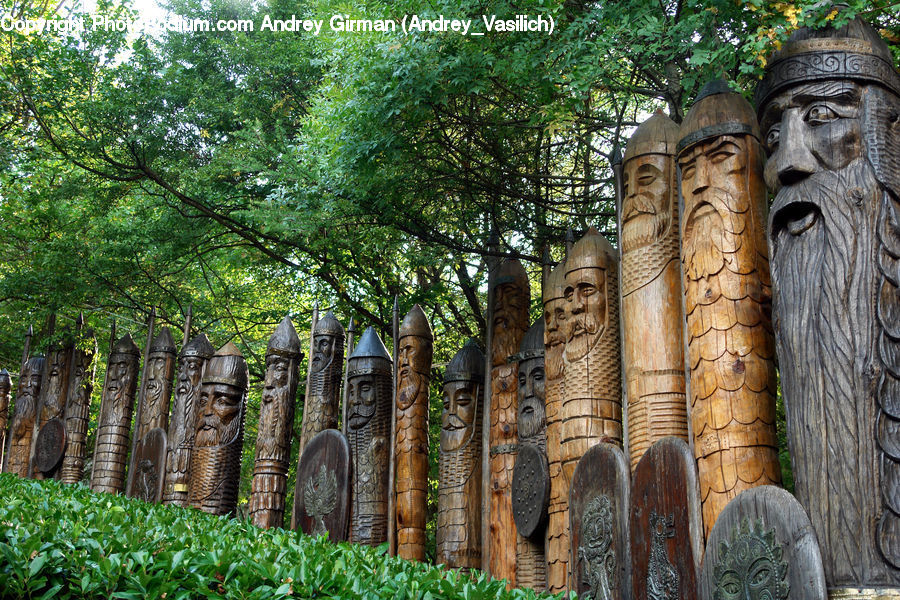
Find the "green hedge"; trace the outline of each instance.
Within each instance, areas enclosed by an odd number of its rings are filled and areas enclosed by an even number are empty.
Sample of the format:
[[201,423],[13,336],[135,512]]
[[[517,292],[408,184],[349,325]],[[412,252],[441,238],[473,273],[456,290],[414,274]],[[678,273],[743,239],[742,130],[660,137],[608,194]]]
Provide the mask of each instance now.
[[325,598],[520,599],[540,597],[530,590],[505,591],[503,582],[489,581],[480,573],[475,577],[386,556],[383,551],[346,543],[336,545],[284,529],[260,530],[245,521],[212,516],[194,510],[161,506],[104,494],[95,494],[81,486],[66,486],[54,481],[23,480],[5,473],[0,476],[0,592],[1,598],[167,598]]

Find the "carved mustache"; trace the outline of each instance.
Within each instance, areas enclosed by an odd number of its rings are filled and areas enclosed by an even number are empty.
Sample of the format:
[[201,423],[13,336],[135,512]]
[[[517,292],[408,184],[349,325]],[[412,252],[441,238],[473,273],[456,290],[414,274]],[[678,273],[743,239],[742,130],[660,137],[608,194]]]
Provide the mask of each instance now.
[[573,315],[574,323],[572,330],[572,336],[574,337],[587,334],[590,335],[598,332],[600,328],[600,323],[593,313],[585,312],[578,315]]
[[447,413],[442,419],[442,427],[445,429],[454,430],[463,429],[467,427],[466,423],[460,418],[456,415],[451,413]]
[[628,210],[626,210],[623,220],[625,222],[635,217],[642,215],[654,215],[656,211],[652,201],[653,197],[649,194],[645,193],[641,193],[641,194],[634,196],[634,198],[630,203]]

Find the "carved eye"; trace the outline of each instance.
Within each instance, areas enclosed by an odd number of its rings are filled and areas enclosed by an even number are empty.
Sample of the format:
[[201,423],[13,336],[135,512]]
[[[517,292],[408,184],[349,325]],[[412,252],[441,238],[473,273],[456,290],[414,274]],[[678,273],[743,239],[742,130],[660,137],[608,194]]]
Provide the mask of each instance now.
[[804,120],[814,126],[826,124],[841,117],[827,104],[823,103],[819,103],[811,106],[805,113]]
[[772,151],[778,146],[780,139],[780,124],[772,126],[767,133],[765,142],[767,147]]
[[582,285],[579,291],[582,296],[590,296],[596,293],[597,289],[594,285]]
[[638,177],[638,183],[642,186],[648,186],[652,184],[657,178],[654,174],[646,174]]
[[729,158],[736,153],[729,148],[725,147],[717,150],[710,156],[710,162],[715,164],[720,163],[725,160]]
[[542,369],[536,369],[532,374],[533,379],[536,381],[543,381],[544,377],[544,370]]
[[768,582],[770,578],[771,574],[771,569],[766,566],[760,568],[751,575],[751,584],[754,586],[760,586]]
[[518,382],[519,386],[524,387],[526,384],[526,377],[525,375],[520,373],[518,378]]
[[693,178],[695,170],[695,166],[693,162],[687,164],[683,164],[681,167],[682,180],[688,180]]
[[468,394],[461,394],[457,399],[457,406],[466,406],[471,403],[472,399]]

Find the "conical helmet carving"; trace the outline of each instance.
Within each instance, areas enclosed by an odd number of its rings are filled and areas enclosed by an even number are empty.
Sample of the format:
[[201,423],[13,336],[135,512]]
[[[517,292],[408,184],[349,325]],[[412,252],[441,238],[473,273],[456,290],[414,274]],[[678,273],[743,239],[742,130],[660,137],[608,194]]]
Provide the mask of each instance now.
[[369,326],[364,332],[348,360],[348,377],[372,373],[382,373],[390,376],[392,370],[392,359],[384,344],[373,327]]
[[727,135],[750,135],[760,140],[760,134],[756,116],[750,103],[739,94],[731,90],[727,81],[722,78],[708,82],[698,95],[680,127],[676,153],[680,154],[688,148],[706,140]]
[[208,362],[202,379],[203,384],[214,384],[219,383],[234,386],[243,390],[247,390],[249,376],[246,362],[238,348],[231,341],[218,350]]
[[495,280],[494,285],[498,286],[502,284],[511,283],[515,284],[521,288],[527,289],[529,284],[527,272],[521,262],[515,259],[505,259],[500,264],[498,268]]
[[485,356],[481,349],[475,340],[470,339],[454,356],[448,364],[445,371],[444,378],[444,384],[455,381],[469,381],[480,382],[484,380],[485,364]]
[[334,316],[332,311],[328,311],[324,317],[318,321],[315,328],[314,335],[324,335],[338,337],[342,339],[345,337],[345,331],[342,325]]
[[140,349],[135,343],[130,334],[127,334],[115,342],[110,355],[121,354],[140,356]]
[[560,261],[551,271],[544,284],[543,297],[543,301],[545,304],[550,301],[564,298],[566,285],[565,280],[566,267],[565,266],[565,261]]
[[175,344],[169,328],[164,326],[150,344],[150,353],[165,353],[176,354],[176,349]]
[[544,356],[545,349],[544,342],[544,337],[545,323],[543,319],[538,319],[533,323],[524,336],[520,345],[519,352],[509,358],[509,362],[519,362],[535,358],[540,358]]
[[216,351],[204,333],[200,333],[191,340],[188,344],[184,346],[181,352],[181,357],[201,357],[208,360]]
[[585,235],[573,246],[571,254],[565,262],[565,275],[586,268],[604,268],[613,263],[616,252],[608,241],[592,226]]
[[636,157],[649,154],[675,155],[678,140],[679,126],[661,111],[657,110],[654,114],[637,128],[627,143],[624,159],[626,162]]
[[415,304],[409,312],[405,316],[399,328],[399,338],[410,336],[414,336],[426,339],[431,342],[433,339],[433,335],[431,327],[425,314],[419,304]]
[[302,355],[301,348],[301,341],[290,318],[287,315],[281,322],[269,340],[266,352],[267,355],[274,354],[291,358],[298,358]]

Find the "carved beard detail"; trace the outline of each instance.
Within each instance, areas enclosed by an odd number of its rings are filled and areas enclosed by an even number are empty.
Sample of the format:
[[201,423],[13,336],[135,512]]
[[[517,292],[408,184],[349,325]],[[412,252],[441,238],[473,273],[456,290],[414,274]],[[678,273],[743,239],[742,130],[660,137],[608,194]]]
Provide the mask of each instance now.
[[213,446],[226,445],[232,442],[237,435],[240,424],[240,415],[238,411],[227,425],[223,426],[222,421],[215,413],[208,416],[200,416],[200,426],[197,432],[195,441],[196,447],[209,447]]
[[[564,323],[555,322],[555,329],[550,326],[550,320],[558,321],[558,317],[546,317],[545,322],[545,372],[548,379],[554,380],[562,377],[564,370],[565,335],[563,331]],[[566,300],[563,298],[548,301],[545,310],[552,315],[559,309],[564,315]]]
[[51,365],[47,383],[47,391],[41,413],[41,422],[45,422],[51,419],[59,416],[62,411],[61,402],[64,398],[62,387],[63,382],[62,363],[62,358],[61,353],[57,353],[57,357]]
[[413,404],[419,393],[424,377],[419,373],[410,368],[406,368],[406,370],[400,372],[400,379],[398,399],[398,405],[403,411]]
[[[121,420],[124,414],[125,408],[125,394],[129,387],[132,374],[130,370],[126,368],[124,373],[119,377],[111,377],[106,386],[105,392],[108,394],[110,410],[114,416],[113,419],[106,420],[106,422],[117,422]],[[114,366],[115,370],[119,366]]]
[[283,427],[291,425],[284,423],[281,407],[285,406],[291,386],[287,383],[271,388],[267,387],[263,390],[261,406],[256,449],[257,458],[268,458],[275,456],[276,446],[281,446],[282,440],[281,431]]
[[315,336],[314,343],[315,350],[312,359],[311,371],[315,373],[322,371],[328,367],[332,362],[334,357],[335,341],[333,336],[318,335],[320,336]]
[[15,412],[13,421],[14,425],[14,438],[19,438],[25,433],[26,429],[30,429],[32,425],[30,421],[34,415],[35,409],[35,398],[32,387],[29,386],[24,388],[20,388],[19,394],[16,399]]
[[142,408],[141,421],[141,425],[146,427],[159,416],[156,412],[155,408],[161,399],[163,388],[163,382],[165,367],[165,358],[150,356],[151,365],[148,374],[148,378],[146,387],[145,404]]
[[501,298],[495,305],[493,317],[493,334],[491,348],[493,366],[505,365],[507,358],[517,352],[522,333],[527,327],[527,323],[522,321],[523,315],[527,318],[527,300],[522,298],[522,291],[517,287],[511,284],[500,284],[496,293]]
[[685,246],[684,264],[687,270],[686,275],[692,280],[706,278],[719,272],[725,264],[725,254],[737,252],[741,247],[741,237],[745,235],[745,226],[749,220],[749,200],[737,198],[724,188],[709,187],[698,197],[694,198],[695,206],[686,220],[684,238],[692,240],[691,247]]
[[[376,377],[372,375],[363,375],[349,379],[349,385],[351,389],[349,401],[348,418],[349,427],[355,431],[365,426],[372,418],[375,414],[378,401],[378,391]],[[363,392],[360,388],[364,385],[371,387],[366,393],[372,395],[373,400],[369,405],[364,401],[362,397]]]
[[623,252],[628,252],[654,243],[659,240],[669,227],[670,217],[668,212],[653,214],[638,214],[628,220],[629,224],[627,228],[623,226],[622,241]]
[[544,427],[546,419],[544,402],[539,398],[532,396],[521,401],[519,405],[518,431],[520,439],[527,440],[538,435]]
[[[572,321],[570,332],[570,337],[565,346],[565,355],[567,360],[572,361],[580,359],[587,355],[604,333],[605,329],[605,316],[606,310],[604,305],[603,313],[599,315],[592,311],[585,311],[577,315],[568,316]],[[605,290],[598,292],[605,294]]]

